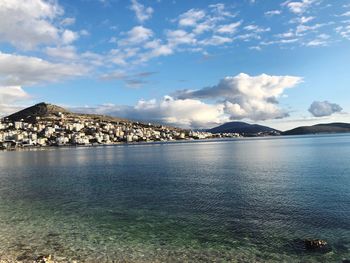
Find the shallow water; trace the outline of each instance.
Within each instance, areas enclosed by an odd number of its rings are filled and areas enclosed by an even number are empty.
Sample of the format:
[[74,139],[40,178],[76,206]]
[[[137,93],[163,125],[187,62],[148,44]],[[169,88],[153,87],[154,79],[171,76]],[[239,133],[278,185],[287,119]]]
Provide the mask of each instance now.
[[[350,257],[350,135],[330,135],[326,136],[308,136],[241,139],[220,141],[83,148],[56,149],[41,151],[0,152],[0,257],[29,261],[41,254],[52,254],[56,260],[64,262],[74,259],[83,262],[104,262],[121,261],[144,262],[222,261],[245,262],[339,262]],[[305,238],[323,238],[330,243],[332,251],[327,253],[305,251],[299,241]]]

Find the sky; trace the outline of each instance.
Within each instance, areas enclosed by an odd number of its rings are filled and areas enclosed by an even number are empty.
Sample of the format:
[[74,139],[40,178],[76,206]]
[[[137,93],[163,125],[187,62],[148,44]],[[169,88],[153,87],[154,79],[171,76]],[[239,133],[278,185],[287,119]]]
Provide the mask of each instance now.
[[350,0],[225,0],[218,1],[200,0],[0,0],[0,117],[40,102],[53,103],[77,112],[105,114],[149,122],[163,123],[191,129],[210,128],[229,121],[243,121],[271,126],[278,129],[285,130],[298,126],[330,122],[350,122]]

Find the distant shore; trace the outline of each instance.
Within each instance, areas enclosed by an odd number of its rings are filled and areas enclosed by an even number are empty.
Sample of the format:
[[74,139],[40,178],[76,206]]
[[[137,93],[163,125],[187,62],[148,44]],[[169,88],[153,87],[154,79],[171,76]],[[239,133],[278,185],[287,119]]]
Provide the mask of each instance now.
[[253,136],[227,137],[217,137],[201,139],[189,139],[179,140],[157,141],[151,141],[129,142],[120,142],[101,144],[72,145],[68,144],[62,145],[35,146],[35,145],[5,149],[0,148],[0,152],[28,151],[48,150],[53,149],[59,149],[82,148],[99,148],[117,146],[132,146],[143,145],[166,144],[191,143],[202,142],[214,142],[238,140],[264,139],[278,139],[285,138],[285,139],[297,137],[306,137],[335,136],[333,135],[342,136],[346,136],[350,135],[350,133],[318,133],[316,134],[292,135]]
[[41,146],[37,146],[31,145],[33,146],[18,147],[7,149],[1,149],[0,147],[0,151],[4,152],[21,151],[47,150],[51,149],[55,149],[78,148],[92,148],[94,147],[99,148],[115,146],[132,146],[141,145],[164,144],[187,143],[213,141],[221,141],[238,139],[243,138],[249,138],[247,137],[236,137],[234,138],[217,138],[195,139],[176,140],[160,141],[151,141],[129,142],[119,142],[103,144],[96,144],[76,145],[72,145],[68,144],[62,145],[53,145]]

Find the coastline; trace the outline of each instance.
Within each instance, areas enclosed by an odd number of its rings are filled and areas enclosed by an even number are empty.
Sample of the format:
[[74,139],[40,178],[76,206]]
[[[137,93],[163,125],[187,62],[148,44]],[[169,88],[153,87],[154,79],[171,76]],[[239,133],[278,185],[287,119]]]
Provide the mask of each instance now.
[[65,144],[65,145],[30,146],[12,148],[10,149],[4,149],[0,148],[0,152],[9,152],[32,151],[41,151],[57,149],[92,148],[117,147],[115,146],[139,146],[146,145],[169,144],[191,143],[208,142],[216,142],[231,141],[242,140],[240,141],[249,140],[255,140],[286,139],[290,139],[303,137],[304,138],[320,137],[343,136],[349,136],[350,133],[318,133],[316,134],[292,135],[251,136],[229,137],[219,137],[200,139],[190,139],[176,140],[154,141],[126,142],[120,142],[101,144],[74,145]]
[[147,145],[166,144],[190,143],[200,142],[213,141],[223,141],[228,140],[228,141],[246,138],[250,137],[236,137],[234,138],[216,138],[194,139],[175,140],[161,141],[152,141],[130,142],[121,142],[102,144],[75,145],[68,145],[70,144],[63,145],[59,145],[37,146],[31,146],[19,147],[8,149],[0,149],[0,152],[6,152],[29,151],[38,151],[43,150],[60,149],[83,148],[102,148],[106,147],[125,146]]

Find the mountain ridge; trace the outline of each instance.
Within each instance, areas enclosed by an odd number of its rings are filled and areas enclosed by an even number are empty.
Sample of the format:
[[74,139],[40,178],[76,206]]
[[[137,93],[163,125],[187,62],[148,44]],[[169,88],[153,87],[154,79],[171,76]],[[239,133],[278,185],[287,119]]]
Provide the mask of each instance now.
[[326,123],[318,124],[310,126],[303,126],[297,127],[293,129],[282,132],[282,135],[299,135],[312,134],[333,133],[345,133],[350,132],[350,123],[334,122],[336,123]]
[[42,102],[32,106],[19,111],[12,114],[6,117],[8,119],[14,121],[19,121],[22,119],[28,121],[32,121],[37,117],[52,117],[58,115],[59,115],[59,113],[65,114],[69,114],[71,113],[67,110],[61,107],[56,105],[43,102]]
[[23,120],[27,122],[34,122],[38,119],[51,119],[60,118],[60,115],[63,114],[70,117],[83,118],[87,118],[98,119],[102,121],[118,121],[131,122],[133,121],[115,117],[95,114],[77,113],[68,110],[62,107],[53,104],[42,102],[31,106],[19,111],[12,114],[4,118],[13,121],[18,121]]
[[261,133],[280,133],[280,131],[276,129],[261,125],[257,124],[251,124],[244,122],[228,122],[221,125],[208,130],[206,131],[208,131],[215,134],[216,133],[236,133],[250,135],[255,135]]

